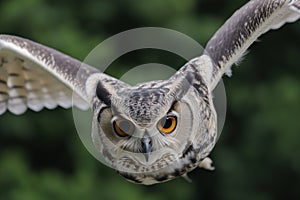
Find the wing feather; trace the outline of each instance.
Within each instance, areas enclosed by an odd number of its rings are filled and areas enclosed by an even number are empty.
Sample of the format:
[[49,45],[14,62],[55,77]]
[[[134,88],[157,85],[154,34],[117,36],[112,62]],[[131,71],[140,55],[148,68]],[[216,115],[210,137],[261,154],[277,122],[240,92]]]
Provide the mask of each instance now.
[[207,54],[210,56],[214,63],[213,72],[210,87],[212,89],[217,85],[224,73],[230,71],[231,65],[239,61],[251,44],[256,41],[259,36],[271,29],[277,29],[286,23],[297,21],[300,17],[300,0],[251,0],[244,6],[233,14],[215,34],[207,44],[205,49]]
[[[15,114],[23,114],[28,108],[35,111],[39,111],[44,108],[53,109],[59,106],[69,109],[72,105],[72,99],[73,91],[75,92],[74,105],[82,109],[86,109],[89,107],[87,95],[85,89],[85,83],[88,77],[95,73],[100,73],[97,69],[84,65],[79,61],[52,49],[29,40],[13,36],[5,35],[0,35],[0,115],[8,110]],[[81,73],[78,75],[79,69]]]

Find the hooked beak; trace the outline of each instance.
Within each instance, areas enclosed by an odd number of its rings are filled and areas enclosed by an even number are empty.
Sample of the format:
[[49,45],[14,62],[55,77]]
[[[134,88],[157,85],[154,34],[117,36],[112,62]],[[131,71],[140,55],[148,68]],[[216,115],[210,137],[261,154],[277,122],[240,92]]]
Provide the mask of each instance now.
[[146,162],[148,162],[151,150],[152,150],[151,148],[152,146],[150,137],[145,137],[141,139],[142,150],[142,154],[143,152],[146,160]]

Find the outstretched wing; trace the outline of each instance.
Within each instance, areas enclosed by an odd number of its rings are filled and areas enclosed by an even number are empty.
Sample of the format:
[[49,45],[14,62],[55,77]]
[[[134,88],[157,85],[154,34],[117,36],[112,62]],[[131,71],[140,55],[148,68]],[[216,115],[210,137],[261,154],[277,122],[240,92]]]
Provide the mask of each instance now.
[[300,0],[251,0],[250,2],[234,13],[232,17],[227,20],[223,26],[219,29],[208,43],[205,49],[207,54],[210,56],[214,63],[212,78],[210,88],[213,89],[219,81],[224,73],[229,72],[231,65],[237,62],[243,55],[249,46],[261,35],[271,29],[277,29],[287,22],[294,22],[300,18]]
[[[52,109],[58,106],[68,108],[72,106],[72,93],[75,92],[74,105],[82,109],[86,109],[89,107],[87,95],[85,89],[85,84],[88,77],[95,73],[100,73],[97,69],[84,65],[79,61],[57,51],[29,40],[13,36],[5,35],[0,35],[0,115],[7,110],[15,114],[23,114],[28,108],[35,111],[39,111],[44,108]],[[80,68],[80,75],[78,73]]]

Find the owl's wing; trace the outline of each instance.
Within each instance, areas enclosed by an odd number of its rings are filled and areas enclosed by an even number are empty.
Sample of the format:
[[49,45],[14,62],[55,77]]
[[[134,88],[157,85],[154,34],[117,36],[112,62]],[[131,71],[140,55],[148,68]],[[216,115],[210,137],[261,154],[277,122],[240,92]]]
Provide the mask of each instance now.
[[212,59],[214,63],[210,88],[213,89],[219,81],[224,73],[230,73],[230,68],[232,64],[237,63],[246,51],[249,46],[261,35],[271,29],[277,29],[287,22],[294,22],[300,18],[300,0],[251,0],[244,6],[233,14],[215,34],[207,44],[205,51]]
[[88,98],[86,91],[86,80],[93,74],[101,72],[96,69],[83,64],[79,61],[55,50],[29,40],[18,37],[6,35],[0,35],[0,115],[8,110],[14,114],[23,114],[28,108],[35,111],[39,111],[44,108],[52,109],[58,106],[68,108],[72,106],[72,93],[75,92],[73,100],[74,105],[82,109],[86,109],[89,107]]

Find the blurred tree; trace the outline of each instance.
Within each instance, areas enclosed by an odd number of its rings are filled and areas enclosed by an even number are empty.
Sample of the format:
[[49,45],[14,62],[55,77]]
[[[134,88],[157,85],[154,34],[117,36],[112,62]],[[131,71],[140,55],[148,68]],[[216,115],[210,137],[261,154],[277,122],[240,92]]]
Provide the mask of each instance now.
[[[58,109],[54,111],[45,110],[39,113],[29,111],[21,116],[14,116],[8,113],[0,117],[0,199],[6,200],[77,199],[219,199],[259,199],[263,200],[274,199],[300,199],[300,151],[298,147],[300,143],[299,122],[300,107],[298,103],[300,99],[299,38],[300,31],[299,22],[285,27],[279,31],[269,33],[261,38],[262,42],[256,43],[250,50],[249,54],[239,67],[233,67],[233,78],[224,78],[228,100],[228,109],[226,125],[212,156],[218,169],[212,173],[198,169],[189,174],[194,182],[190,184],[181,179],[149,187],[132,184],[127,182],[112,170],[96,161],[85,149],[76,134],[70,110]],[[52,0],[2,0],[0,4],[0,21],[1,33],[17,35],[48,45],[79,59],[83,60],[92,48],[108,37],[131,28],[150,26],[170,28],[185,33],[204,45],[213,34],[234,11],[248,1],[244,0],[225,0],[216,2],[205,0],[187,0],[183,1],[171,0],[162,1],[108,0],[66,1]],[[147,51],[143,51],[133,56],[129,54],[122,57],[115,65],[126,70],[135,65],[150,62]],[[182,63],[171,62],[177,59],[166,59],[162,52],[156,51],[158,59],[178,69]],[[111,71],[109,73],[119,76],[119,72]]]

